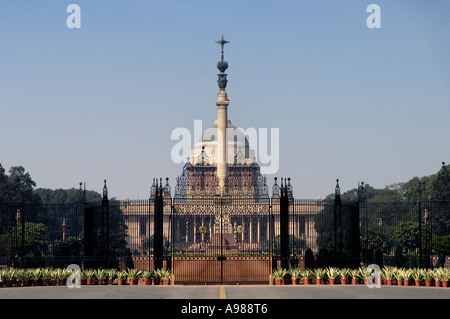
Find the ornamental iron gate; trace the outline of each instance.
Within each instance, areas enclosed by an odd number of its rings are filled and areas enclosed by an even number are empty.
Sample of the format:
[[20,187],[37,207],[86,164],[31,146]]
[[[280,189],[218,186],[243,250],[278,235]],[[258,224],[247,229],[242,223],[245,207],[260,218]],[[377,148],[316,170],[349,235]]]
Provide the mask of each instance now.
[[190,283],[204,283],[267,282],[271,269],[273,221],[270,215],[270,206],[268,201],[260,201],[253,198],[236,198],[225,196],[212,197],[189,199],[189,200],[174,198],[171,227],[172,227],[173,270],[177,282]]

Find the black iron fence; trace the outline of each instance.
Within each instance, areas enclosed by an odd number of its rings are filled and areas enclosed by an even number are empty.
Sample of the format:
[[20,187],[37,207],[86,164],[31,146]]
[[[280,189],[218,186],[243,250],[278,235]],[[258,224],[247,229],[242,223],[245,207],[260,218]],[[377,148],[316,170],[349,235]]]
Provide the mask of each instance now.
[[57,266],[62,266],[72,263],[81,263],[82,259],[84,220],[84,204],[79,203],[71,204],[50,204],[0,203],[0,264],[3,266],[26,267]]
[[[207,280],[195,276],[195,269],[208,268],[201,276],[216,276],[211,282],[239,281],[233,269],[237,267],[262,278],[273,268],[295,264],[308,268],[331,265],[353,267],[370,264],[412,267],[449,267],[448,259],[450,243],[450,203],[439,201],[420,201],[413,203],[378,203],[367,201],[344,203],[337,198],[331,201],[294,199],[290,193],[279,192],[275,197],[255,198],[222,197],[172,198],[168,192],[162,191],[159,196],[152,196],[149,200],[133,201],[111,201],[105,197],[100,203],[46,204],[32,205],[25,203],[0,203],[0,263],[5,266],[26,267],[62,267],[75,263],[85,267],[104,266],[135,267],[151,269],[162,267],[171,268],[178,278],[187,278],[186,282]],[[248,275],[247,280],[251,281],[255,278]]]
[[360,241],[362,262],[366,264],[375,263],[381,265],[388,265],[402,267],[431,267],[444,266],[449,267],[450,243],[450,230],[449,226],[450,216],[450,202],[438,201],[420,201],[413,203],[385,203],[361,202],[359,207],[360,213]]

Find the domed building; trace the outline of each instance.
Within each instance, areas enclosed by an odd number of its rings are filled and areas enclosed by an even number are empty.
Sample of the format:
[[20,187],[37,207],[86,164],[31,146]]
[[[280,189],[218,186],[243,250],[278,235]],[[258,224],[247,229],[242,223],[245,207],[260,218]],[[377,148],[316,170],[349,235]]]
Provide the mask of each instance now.
[[[281,249],[280,236],[283,231],[297,239],[296,253],[302,254],[307,247],[317,253],[315,240],[317,234],[314,228],[314,217],[323,208],[319,198],[311,203],[302,203],[294,201],[290,179],[282,179],[279,186],[276,178],[269,194],[266,177],[262,175],[253,150],[244,130],[231,122],[227,114],[229,99],[226,91],[228,63],[223,59],[223,45],[228,42],[222,38],[218,43],[222,45],[222,59],[217,63],[219,92],[217,99],[217,120],[205,129],[191,151],[190,156],[177,179],[173,194],[167,178],[164,186],[162,180],[154,180],[150,191],[151,197],[148,205],[135,205],[129,204],[122,207],[128,228],[128,247],[132,251],[135,262],[146,255],[145,248],[152,249],[148,244],[150,236],[160,237],[173,253],[170,267],[181,282],[194,282],[199,275],[197,267],[205,270],[205,282],[238,281],[242,282],[265,281],[276,261],[273,257],[280,254]],[[282,220],[281,201],[280,197],[281,189],[285,189],[284,198],[288,198],[290,217]],[[157,204],[158,202],[161,226],[156,225]],[[243,270],[238,274],[227,273],[228,268]],[[231,256],[224,265],[220,261],[225,255]],[[159,200],[154,199],[158,188],[160,192]],[[220,264],[223,272],[214,267]],[[155,232],[158,227],[162,229],[161,233]]]

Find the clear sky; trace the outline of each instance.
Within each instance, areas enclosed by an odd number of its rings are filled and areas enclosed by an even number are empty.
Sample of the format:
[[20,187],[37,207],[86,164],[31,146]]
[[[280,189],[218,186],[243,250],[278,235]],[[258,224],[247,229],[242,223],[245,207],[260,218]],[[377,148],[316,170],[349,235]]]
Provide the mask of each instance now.
[[[23,165],[39,187],[52,189],[78,187],[79,182],[85,182],[87,189],[102,192],[103,179],[107,179],[110,197],[139,199],[148,198],[153,177],[169,177],[173,188],[183,166],[171,161],[171,150],[176,142],[171,140],[171,132],[180,126],[193,130],[194,120],[203,120],[205,127],[213,123],[217,113],[215,104],[218,92],[216,63],[220,58],[220,46],[214,42],[223,36],[232,43],[225,46],[225,59],[229,62],[227,91],[231,99],[228,114],[232,123],[243,128],[280,128],[280,168],[277,174],[268,176],[270,187],[274,176],[291,177],[296,198],[313,198],[334,192],[335,178],[340,178],[342,192],[357,187],[359,180],[381,189],[390,184],[436,173],[443,161],[450,162],[450,0],[352,1],[318,0],[241,1],[155,1],[19,0],[0,2],[0,162],[7,171],[12,166]],[[81,7],[81,28],[68,29],[66,8],[73,2]],[[368,28],[366,7],[372,3],[378,4],[381,10],[381,28]]]

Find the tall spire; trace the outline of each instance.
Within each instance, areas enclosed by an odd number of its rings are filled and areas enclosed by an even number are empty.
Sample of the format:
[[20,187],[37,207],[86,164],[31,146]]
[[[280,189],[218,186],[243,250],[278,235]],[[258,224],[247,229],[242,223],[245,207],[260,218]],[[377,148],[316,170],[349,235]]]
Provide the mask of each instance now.
[[215,42],[221,44],[221,60],[217,63],[217,67],[220,71],[218,75],[218,85],[220,89],[216,103],[217,107],[217,158],[217,175],[219,183],[218,187],[221,194],[225,194],[227,191],[228,170],[227,165],[227,137],[226,133],[228,119],[227,118],[227,110],[229,103],[227,94],[225,90],[227,83],[227,75],[225,72],[228,67],[228,63],[224,59],[224,45],[228,43],[222,35],[221,40]]

